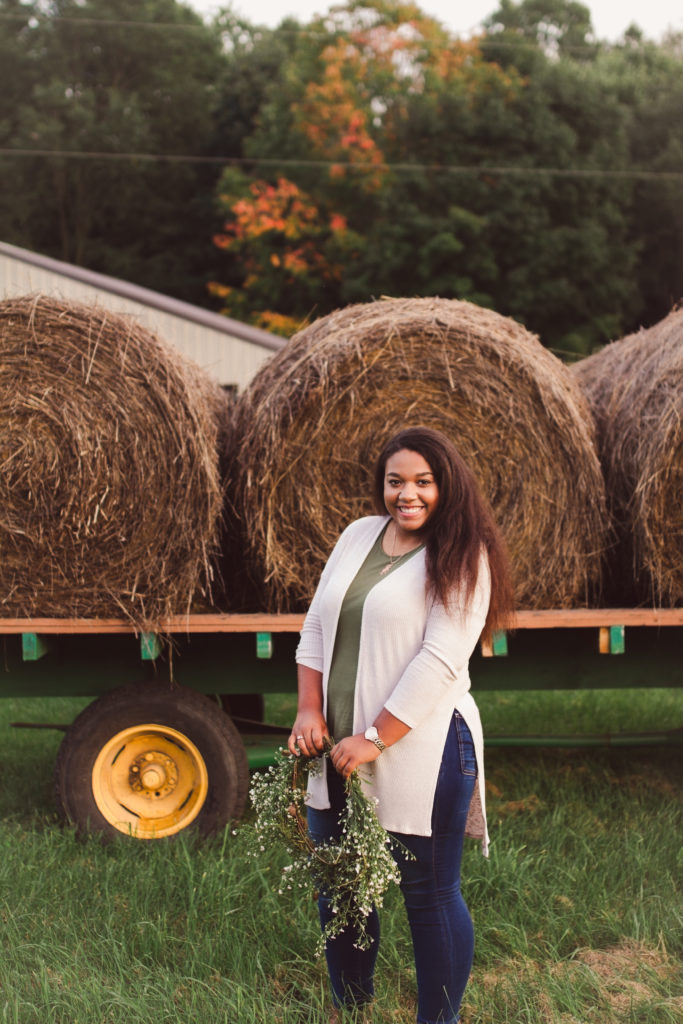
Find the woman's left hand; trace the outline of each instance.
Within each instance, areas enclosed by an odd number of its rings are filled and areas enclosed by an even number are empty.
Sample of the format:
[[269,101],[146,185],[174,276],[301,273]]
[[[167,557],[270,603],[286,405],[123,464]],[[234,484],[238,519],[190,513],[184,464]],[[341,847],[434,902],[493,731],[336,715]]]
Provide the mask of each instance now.
[[329,756],[337,772],[346,778],[357,768],[362,764],[371,762],[377,759],[381,752],[375,744],[364,737],[363,732],[343,739],[334,745]]

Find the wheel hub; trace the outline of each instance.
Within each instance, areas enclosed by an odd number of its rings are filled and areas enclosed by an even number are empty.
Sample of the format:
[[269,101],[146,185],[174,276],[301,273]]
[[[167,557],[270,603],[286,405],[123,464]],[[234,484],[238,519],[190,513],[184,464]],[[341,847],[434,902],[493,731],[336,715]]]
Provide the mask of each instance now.
[[132,726],[114,735],[101,749],[92,769],[93,796],[101,813],[110,824],[120,831],[144,839],[151,839],[174,834],[191,824],[202,809],[208,793],[208,772],[200,750],[187,736],[169,726],[149,723]]
[[149,751],[137,756],[130,765],[129,782],[131,790],[150,800],[165,797],[175,789],[178,781],[178,769],[174,760],[160,751]]

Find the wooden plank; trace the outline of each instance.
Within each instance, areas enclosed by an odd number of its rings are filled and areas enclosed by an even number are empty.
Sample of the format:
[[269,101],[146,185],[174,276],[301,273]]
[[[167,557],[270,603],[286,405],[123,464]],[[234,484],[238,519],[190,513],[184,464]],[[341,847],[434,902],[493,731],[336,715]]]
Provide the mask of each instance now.
[[599,654],[606,655],[610,653],[610,637],[609,628],[605,626],[601,626],[599,629]]
[[606,626],[672,626],[683,625],[683,608],[666,608],[662,609],[648,608],[626,608],[624,609],[607,609],[529,610],[517,612],[515,622],[512,628],[521,629],[601,627]]
[[[551,609],[519,611],[511,628],[525,629],[581,628],[619,626],[683,626],[683,609],[626,608],[622,609]],[[243,614],[208,613],[173,617],[156,624],[156,631],[162,633],[250,633],[254,632],[293,633],[300,631],[304,617],[303,613],[286,614],[247,613]],[[0,634],[40,633],[45,634],[90,634],[141,633],[130,621],[122,618],[77,619],[39,618],[0,618]]]
[[264,613],[232,614],[219,613],[217,614],[193,615],[165,620],[160,624],[160,631],[180,633],[186,632],[195,633],[249,633],[253,632],[292,633],[300,632],[304,619],[304,614],[268,614]]
[[[172,617],[155,624],[155,633],[208,633],[299,632],[304,620],[304,614],[268,614],[262,613],[236,614],[214,613]],[[96,619],[76,618],[28,618],[0,619],[0,634],[42,633],[47,634],[138,634],[144,631],[135,627],[129,620],[121,618],[100,618]]]

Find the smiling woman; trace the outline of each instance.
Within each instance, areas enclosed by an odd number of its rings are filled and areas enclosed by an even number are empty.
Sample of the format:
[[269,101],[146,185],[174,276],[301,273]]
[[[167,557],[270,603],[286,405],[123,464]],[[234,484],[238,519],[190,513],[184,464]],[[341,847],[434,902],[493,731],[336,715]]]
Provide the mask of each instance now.
[[[338,843],[344,831],[347,795],[343,780],[362,767],[359,780],[376,806],[379,822],[397,842],[393,848],[413,939],[418,989],[418,1023],[455,1024],[472,964],[473,924],[460,892],[460,862],[465,834],[479,837],[487,850],[482,731],[478,711],[469,691],[468,660],[480,636],[505,623],[512,607],[511,584],[503,543],[474,478],[450,440],[437,430],[416,426],[400,431],[385,444],[374,467],[374,502],[378,515],[355,520],[343,533],[327,562],[304,624],[297,653],[299,692],[297,715],[288,742],[290,753],[313,756],[333,744],[320,774],[309,779],[308,829],[314,845]],[[353,923],[326,940],[326,955],[335,1007],[355,1008],[372,1001],[379,934],[377,908],[363,909],[367,922],[361,933]],[[321,892],[318,909],[326,935],[336,910],[333,885]],[[362,948],[365,935],[373,940],[369,948]]]
[[398,553],[403,553],[402,548],[409,550],[418,543],[416,539],[432,514],[439,498],[439,490],[431,468],[423,456],[408,449],[401,449],[388,459],[385,472],[384,487],[384,504],[394,524],[392,554],[394,546]]

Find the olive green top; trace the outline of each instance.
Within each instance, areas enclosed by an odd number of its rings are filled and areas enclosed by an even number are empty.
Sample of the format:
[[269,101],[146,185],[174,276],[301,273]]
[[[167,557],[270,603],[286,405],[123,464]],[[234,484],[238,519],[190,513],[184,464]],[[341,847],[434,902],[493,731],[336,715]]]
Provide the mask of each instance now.
[[[378,582],[419,551],[423,544],[393,560],[383,551],[382,544],[386,531],[386,526],[376,541],[347,590],[340,610],[328,683],[327,698],[327,723],[331,735],[336,741],[353,734],[354,702],[363,608],[367,594]],[[382,575],[382,570],[391,565],[390,569]]]

